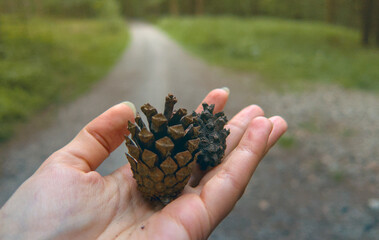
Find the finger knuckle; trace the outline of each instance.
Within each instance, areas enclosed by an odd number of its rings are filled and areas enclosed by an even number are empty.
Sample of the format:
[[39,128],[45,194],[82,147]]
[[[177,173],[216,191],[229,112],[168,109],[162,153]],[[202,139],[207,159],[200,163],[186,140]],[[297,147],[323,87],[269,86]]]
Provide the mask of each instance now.
[[262,115],[263,116],[265,114],[263,109],[259,106],[255,104],[254,104],[251,106],[254,111],[258,113],[258,115]]
[[223,168],[217,175],[220,180],[226,185],[228,184],[234,189],[242,196],[244,190],[241,186],[241,183],[239,177],[229,168]]
[[251,141],[245,141],[247,142],[242,142],[236,147],[235,151],[240,151],[238,152],[244,153],[250,158],[259,158],[260,154],[259,154],[252,148]]
[[273,125],[273,123],[267,118],[262,116],[258,116],[260,117],[257,117],[251,121],[250,130],[254,129],[252,127],[252,126],[256,126],[256,124],[258,124],[262,126],[263,127],[272,127]]

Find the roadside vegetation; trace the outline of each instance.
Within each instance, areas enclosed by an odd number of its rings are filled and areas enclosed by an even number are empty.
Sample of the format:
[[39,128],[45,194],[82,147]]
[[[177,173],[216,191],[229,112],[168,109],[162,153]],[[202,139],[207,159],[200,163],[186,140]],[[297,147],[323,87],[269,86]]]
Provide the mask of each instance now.
[[4,141],[9,138],[18,124],[49,105],[65,102],[74,98],[87,89],[92,84],[103,77],[110,69],[120,56],[127,43],[128,33],[123,20],[119,16],[111,17],[86,17],[38,14],[26,14],[10,11],[10,13],[0,15],[0,142]]
[[158,22],[158,26],[193,52],[214,64],[238,70],[257,72],[264,77],[264,81],[273,86],[278,86],[293,89],[314,82],[336,83],[346,87],[375,91],[379,92],[379,50],[374,48],[365,48],[360,45],[360,33],[354,29],[317,22],[313,22],[267,18],[208,17],[194,18],[184,17],[182,18],[164,18]]

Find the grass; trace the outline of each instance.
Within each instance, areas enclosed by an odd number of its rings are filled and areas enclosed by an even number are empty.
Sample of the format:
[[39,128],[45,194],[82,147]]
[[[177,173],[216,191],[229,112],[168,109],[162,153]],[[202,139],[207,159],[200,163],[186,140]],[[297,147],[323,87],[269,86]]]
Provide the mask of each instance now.
[[280,138],[278,142],[279,146],[281,146],[283,148],[289,149],[295,146],[296,142],[296,141],[295,137],[292,136],[288,134],[286,134],[284,135]]
[[331,177],[336,183],[340,183],[346,179],[346,173],[341,170],[334,170],[336,171],[331,171],[330,174]]
[[53,103],[60,103],[68,101],[84,91],[93,83],[103,77],[119,57],[127,43],[128,35],[124,22],[120,19],[107,20],[101,19],[66,19],[44,18],[31,18],[26,21],[22,21],[14,16],[1,16],[0,21],[0,126],[0,142],[9,138],[17,125],[40,110]]
[[376,91],[379,92],[379,49],[366,49],[360,46],[360,37],[357,31],[343,27],[314,22],[306,22],[268,18],[260,18],[204,17],[201,18],[165,18],[158,21],[158,26],[190,50],[214,64],[238,70],[256,72],[262,75],[266,82],[274,86],[285,86],[291,89],[308,85],[313,82],[336,83],[345,87]]

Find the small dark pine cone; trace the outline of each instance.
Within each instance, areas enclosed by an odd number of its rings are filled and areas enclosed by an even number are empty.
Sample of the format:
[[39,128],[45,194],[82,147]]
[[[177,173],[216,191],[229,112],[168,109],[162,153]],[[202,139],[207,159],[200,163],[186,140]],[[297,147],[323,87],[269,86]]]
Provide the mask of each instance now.
[[194,119],[194,126],[200,126],[199,132],[199,136],[200,140],[198,152],[195,157],[196,161],[199,165],[201,170],[205,170],[220,164],[221,160],[224,155],[226,147],[226,137],[230,134],[230,130],[223,129],[227,122],[227,118],[224,114],[224,112],[220,112],[213,115],[215,104],[209,105],[203,102],[203,111],[199,114],[193,113]]
[[186,185],[190,177],[194,162],[193,157],[197,150],[200,141],[198,137],[200,127],[193,127],[193,116],[186,116],[188,110],[181,108],[173,112],[174,105],[178,101],[174,96],[169,94],[166,98],[164,113],[158,113],[156,109],[149,104],[146,104],[141,107],[142,112],[146,115],[148,123],[147,127],[138,114],[135,120],[135,124],[129,122],[128,126],[131,136],[126,136],[126,145],[129,151],[126,155],[131,166],[134,178],[136,179],[139,191],[147,198],[151,200],[158,200],[163,203],[166,204],[178,196]]

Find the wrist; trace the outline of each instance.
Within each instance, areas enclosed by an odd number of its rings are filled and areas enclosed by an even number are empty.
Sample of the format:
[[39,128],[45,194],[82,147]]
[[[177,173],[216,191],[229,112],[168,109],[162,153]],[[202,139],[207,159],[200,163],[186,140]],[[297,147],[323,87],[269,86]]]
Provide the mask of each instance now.
[[0,211],[0,223],[1,221],[0,228],[0,239],[4,239],[8,240],[13,239],[25,239],[26,236],[21,228],[21,222],[20,222],[16,219],[14,215],[8,214],[4,206]]

